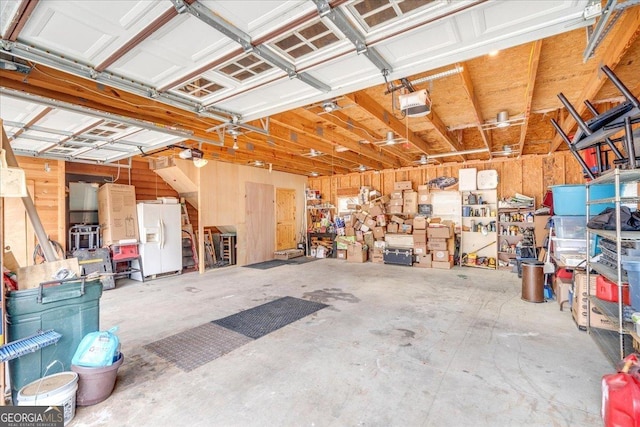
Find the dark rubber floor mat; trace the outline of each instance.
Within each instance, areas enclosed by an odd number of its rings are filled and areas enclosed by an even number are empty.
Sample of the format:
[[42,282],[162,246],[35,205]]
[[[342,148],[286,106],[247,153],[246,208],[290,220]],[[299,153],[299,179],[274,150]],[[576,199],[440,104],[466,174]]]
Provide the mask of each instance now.
[[210,322],[145,345],[144,348],[156,354],[162,358],[172,363],[179,368],[187,372],[191,371],[253,340],[246,336]]
[[252,308],[224,318],[213,321],[213,323],[224,327],[251,338],[256,339],[326,307],[327,305],[320,303],[305,300],[292,297],[284,297],[274,301]]
[[271,260],[243,266],[245,267],[264,270],[284,265],[288,265],[303,264],[314,261],[318,260],[320,258],[308,257],[298,257],[287,260]]

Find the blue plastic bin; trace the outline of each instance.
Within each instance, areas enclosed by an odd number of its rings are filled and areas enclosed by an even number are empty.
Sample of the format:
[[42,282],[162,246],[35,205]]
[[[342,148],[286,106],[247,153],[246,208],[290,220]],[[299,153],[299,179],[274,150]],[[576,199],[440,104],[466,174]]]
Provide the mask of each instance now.
[[[586,187],[583,183],[582,185],[555,185],[550,187],[553,195],[553,207],[554,215],[579,216],[587,216],[586,205]],[[614,184],[590,185],[590,200],[595,200],[605,198],[611,198],[615,196],[615,188]],[[599,214],[608,207],[614,207],[614,203],[605,203],[601,204],[592,205],[590,210],[591,216]]]
[[631,304],[634,310],[640,311],[640,262],[636,261],[628,261],[623,263],[623,267],[627,272],[628,279],[630,291]]

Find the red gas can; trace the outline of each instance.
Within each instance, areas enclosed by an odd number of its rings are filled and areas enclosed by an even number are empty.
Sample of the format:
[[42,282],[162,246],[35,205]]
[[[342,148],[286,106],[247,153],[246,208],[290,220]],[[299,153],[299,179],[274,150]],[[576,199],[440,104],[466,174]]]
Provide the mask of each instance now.
[[625,360],[625,366],[622,372],[604,376],[602,380],[602,415],[605,427],[640,427],[640,383],[637,378],[637,374],[628,374],[629,367],[638,361],[635,355],[630,355]]

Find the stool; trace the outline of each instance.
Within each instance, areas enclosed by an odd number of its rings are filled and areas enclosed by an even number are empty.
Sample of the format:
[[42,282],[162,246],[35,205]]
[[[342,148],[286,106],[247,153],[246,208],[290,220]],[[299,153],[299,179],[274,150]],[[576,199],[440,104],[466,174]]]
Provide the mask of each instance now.
[[236,265],[236,233],[221,233],[220,236],[220,252],[222,260],[226,262],[230,265]]

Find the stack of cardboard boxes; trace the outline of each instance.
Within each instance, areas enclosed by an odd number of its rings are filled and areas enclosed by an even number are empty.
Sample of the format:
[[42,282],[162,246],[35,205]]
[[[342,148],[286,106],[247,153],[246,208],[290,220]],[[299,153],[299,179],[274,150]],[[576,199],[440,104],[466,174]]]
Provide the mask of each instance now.
[[384,263],[384,248],[411,249],[413,265],[422,268],[451,268],[453,264],[454,241],[453,224],[445,222],[441,223],[435,218],[429,218],[420,212],[430,211],[428,186],[424,185],[418,186],[418,191],[413,191],[411,181],[402,181],[394,183],[394,191],[385,197],[370,189],[367,193],[375,198],[371,200],[363,200],[361,191],[359,203],[347,206],[353,212],[345,218],[345,226],[337,230],[337,258],[353,262],[363,262],[369,259],[373,262]]

